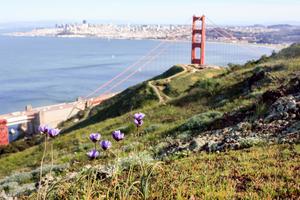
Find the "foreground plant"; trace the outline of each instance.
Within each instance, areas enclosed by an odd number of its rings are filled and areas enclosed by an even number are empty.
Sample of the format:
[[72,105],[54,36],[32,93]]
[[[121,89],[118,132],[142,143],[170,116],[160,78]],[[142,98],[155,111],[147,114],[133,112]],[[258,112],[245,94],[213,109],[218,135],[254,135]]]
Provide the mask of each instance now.
[[134,115],[134,124],[136,125],[137,129],[137,134],[135,135],[139,136],[140,134],[139,129],[143,124],[144,123],[143,120],[145,116],[145,114],[140,112],[135,114]]
[[103,150],[108,150],[112,145],[112,143],[110,141],[106,140],[102,141],[101,140],[100,145]]
[[124,133],[123,133],[119,130],[115,130],[117,131],[113,131],[112,136],[117,142],[118,142],[124,139],[125,136]]
[[101,138],[101,134],[97,133],[91,133],[89,138],[90,138],[91,141],[95,143],[99,141]]
[[[100,153],[97,149],[97,145],[96,145],[98,141],[100,141],[101,137],[102,136],[98,133],[91,133],[89,139],[90,137],[90,139],[94,144],[94,149],[87,153],[87,156],[91,159],[97,159],[95,158],[99,157]],[[109,140],[102,140],[104,141],[99,142],[100,147],[105,151],[111,148],[112,144]],[[120,139],[121,136],[115,136],[118,137]],[[124,138],[124,135],[123,136]]]
[[87,154],[90,159],[95,159],[100,155],[99,151],[98,151],[95,149],[94,149],[89,152]]
[[58,134],[59,136],[60,130],[58,129],[49,129],[48,132],[48,136],[52,138],[56,137]]
[[94,144],[94,149],[93,149],[87,153],[87,156],[91,159],[96,159],[100,154],[98,150],[97,152],[97,145],[96,147],[97,142],[101,139],[101,134],[99,133],[91,133],[89,137],[90,139]]
[[[49,138],[53,138],[59,135],[60,131],[59,129],[51,128],[47,125],[40,125],[38,129],[39,132],[44,135],[44,148],[42,157],[40,167],[40,178],[38,187],[39,191],[41,189],[43,173],[43,165],[45,157],[47,150],[47,140],[48,142]],[[51,164],[50,175],[52,172],[54,159],[53,152],[53,141],[51,144],[51,152],[50,150],[51,156]],[[40,191],[38,193],[38,197],[36,198],[40,199]],[[43,199],[46,199],[46,196],[45,196],[44,195]],[[45,194],[46,195],[46,192]]]

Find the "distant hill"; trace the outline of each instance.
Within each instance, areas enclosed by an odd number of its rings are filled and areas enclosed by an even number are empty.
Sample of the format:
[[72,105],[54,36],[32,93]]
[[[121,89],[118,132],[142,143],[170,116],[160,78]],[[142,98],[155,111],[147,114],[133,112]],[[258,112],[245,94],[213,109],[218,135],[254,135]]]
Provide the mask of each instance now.
[[288,24],[277,24],[268,26],[266,27],[270,28],[278,28],[281,29],[294,27],[292,25]]

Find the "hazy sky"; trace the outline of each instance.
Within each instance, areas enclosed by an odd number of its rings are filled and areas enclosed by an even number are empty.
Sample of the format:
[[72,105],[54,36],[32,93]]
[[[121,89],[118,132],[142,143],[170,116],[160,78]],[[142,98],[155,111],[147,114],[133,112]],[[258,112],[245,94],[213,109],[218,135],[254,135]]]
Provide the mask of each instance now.
[[300,22],[300,0],[0,0],[0,22],[31,21],[58,20],[63,20],[82,21],[82,19],[93,20],[106,20],[134,23],[185,23],[194,14],[204,14],[216,23],[223,24],[240,24],[245,23],[249,24],[258,23],[267,23]]

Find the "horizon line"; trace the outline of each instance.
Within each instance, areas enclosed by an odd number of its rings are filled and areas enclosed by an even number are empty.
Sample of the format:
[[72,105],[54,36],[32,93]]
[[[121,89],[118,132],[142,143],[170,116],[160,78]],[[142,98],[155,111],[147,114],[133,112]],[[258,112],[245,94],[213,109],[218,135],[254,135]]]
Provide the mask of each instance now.
[[[148,21],[140,22],[127,21],[112,19],[86,19],[82,18],[84,19],[60,19],[30,20],[22,20],[4,21],[0,21],[0,25],[8,25],[14,23],[21,24],[23,23],[24,25],[30,23],[53,23],[54,26],[56,22],[57,23],[67,23],[65,22],[72,23],[82,23],[83,20],[86,20],[88,24],[90,20],[91,23],[97,23],[108,24],[110,23],[122,25],[131,24],[133,25],[146,24],[169,25],[188,25],[188,23],[184,23],[164,22],[146,22]],[[266,26],[273,25],[287,24],[290,25],[299,26],[300,25],[300,21],[296,21],[290,20],[288,21],[284,20],[286,21],[270,22],[260,22],[262,23],[246,21],[245,22],[239,21],[241,22],[231,22],[227,23],[221,22],[217,24],[222,25],[228,26],[233,25],[237,26],[238,25],[244,26],[251,25],[262,25]]]

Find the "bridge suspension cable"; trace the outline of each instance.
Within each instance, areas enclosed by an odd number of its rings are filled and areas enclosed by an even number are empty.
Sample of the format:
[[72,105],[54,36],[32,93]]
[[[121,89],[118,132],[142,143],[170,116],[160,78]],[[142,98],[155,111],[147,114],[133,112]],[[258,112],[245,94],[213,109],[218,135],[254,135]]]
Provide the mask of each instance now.
[[123,79],[118,82],[111,87],[109,89],[102,93],[102,95],[108,94],[115,88],[121,84],[126,81],[131,77],[137,73],[145,67],[152,62],[164,52],[167,50],[168,45],[165,46],[155,55],[150,58],[150,60],[149,60],[142,65],[138,68]]
[[122,71],[118,74],[106,82],[104,83],[100,86],[84,97],[84,99],[88,98],[92,96],[102,89],[109,85],[111,83],[115,80],[123,75],[131,69],[141,62],[146,58],[151,55],[151,54],[165,43],[165,41],[162,41],[145,55],[143,56],[138,60],[132,64],[127,67]]

